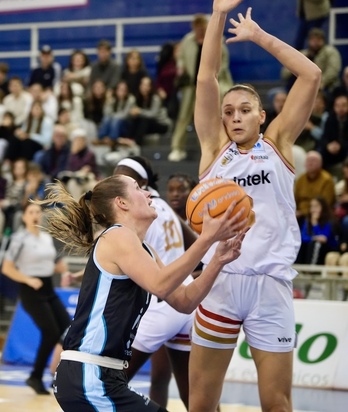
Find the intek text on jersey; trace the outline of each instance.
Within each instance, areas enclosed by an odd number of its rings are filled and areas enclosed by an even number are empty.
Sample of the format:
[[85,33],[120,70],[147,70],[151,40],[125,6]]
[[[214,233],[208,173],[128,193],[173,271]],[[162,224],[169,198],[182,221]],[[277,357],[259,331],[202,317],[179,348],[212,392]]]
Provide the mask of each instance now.
[[260,174],[249,175],[245,177],[238,178],[233,176],[232,180],[233,180],[241,186],[250,186],[262,184],[271,184],[271,182],[269,176],[269,171],[267,174],[263,169]]

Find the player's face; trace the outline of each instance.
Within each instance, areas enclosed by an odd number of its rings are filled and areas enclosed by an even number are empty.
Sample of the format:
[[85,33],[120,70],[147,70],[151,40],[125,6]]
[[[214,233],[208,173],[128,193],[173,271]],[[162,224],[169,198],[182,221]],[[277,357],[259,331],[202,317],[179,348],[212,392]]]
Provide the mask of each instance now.
[[128,176],[123,176],[126,178],[127,190],[131,208],[133,213],[138,217],[144,218],[143,217],[155,219],[157,217],[157,213],[152,205],[151,195],[150,192],[139,187],[138,183],[132,178]]
[[42,218],[42,210],[40,206],[38,205],[32,204],[28,206],[27,206],[23,214],[22,219],[26,227],[29,228],[36,226],[41,224]]
[[176,212],[178,212],[185,209],[186,205],[186,201],[190,191],[189,183],[182,178],[173,178],[168,181],[167,188],[167,198],[170,205]]
[[265,112],[261,110],[258,101],[255,96],[248,92],[243,90],[236,90],[227,94],[224,98],[222,104],[222,120],[230,140],[234,141],[242,148],[248,149],[252,147],[258,138],[260,126],[265,120]]

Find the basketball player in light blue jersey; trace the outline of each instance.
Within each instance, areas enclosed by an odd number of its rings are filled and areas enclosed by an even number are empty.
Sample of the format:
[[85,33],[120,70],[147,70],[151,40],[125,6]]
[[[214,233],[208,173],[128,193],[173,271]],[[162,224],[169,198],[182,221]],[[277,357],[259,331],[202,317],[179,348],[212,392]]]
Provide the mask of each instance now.
[[[292,280],[297,274],[291,267],[297,255],[300,243],[300,236],[295,214],[295,204],[293,191],[294,173],[292,147],[309,118],[321,81],[321,73],[318,67],[295,49],[261,29],[251,18],[251,8],[231,21],[230,36],[226,43],[250,41],[268,52],[297,77],[280,114],[270,123],[263,136],[258,132],[266,117],[259,96],[253,88],[247,85],[236,85],[226,93],[220,106],[218,79],[221,57],[221,41],[228,13],[240,4],[243,0],[215,0],[203,45],[201,61],[198,75],[195,112],[195,125],[201,148],[201,158],[199,168],[200,180],[217,177],[233,179],[244,188],[246,192],[253,200],[256,221],[247,234],[242,246],[241,258],[225,266],[210,292],[197,309],[194,322],[190,363],[190,412],[213,412],[219,400],[225,375],[233,353],[241,326],[243,328],[257,369],[260,399],[263,411],[292,412],[291,390],[293,349],[296,343],[294,314],[292,298]],[[203,259],[203,264],[208,264],[214,250],[212,247]]]
[[[52,184],[48,198],[34,203],[56,206],[46,208],[48,230],[56,238],[75,250],[89,255],[79,294],[75,315],[64,341],[61,361],[57,368],[54,381],[54,394],[64,412],[93,412],[97,411],[138,412],[160,412],[164,409],[129,387],[125,370],[132,354],[131,348],[140,322],[149,305],[152,293],[166,301],[180,312],[192,312],[207,293],[224,264],[239,257],[241,244],[247,229],[241,230],[246,224],[246,219],[238,224],[241,212],[230,218],[235,202],[226,212],[222,218],[211,218],[205,212],[205,224],[202,234],[182,256],[167,266],[163,264],[155,251],[143,240],[148,228],[157,216],[149,192],[140,188],[135,180],[128,176],[118,175],[103,179],[77,202],[66,190],[61,183]],[[181,284],[194,269],[213,242],[228,239],[220,242],[214,257],[203,273],[188,285]],[[105,229],[95,241],[92,223],[96,223]]]

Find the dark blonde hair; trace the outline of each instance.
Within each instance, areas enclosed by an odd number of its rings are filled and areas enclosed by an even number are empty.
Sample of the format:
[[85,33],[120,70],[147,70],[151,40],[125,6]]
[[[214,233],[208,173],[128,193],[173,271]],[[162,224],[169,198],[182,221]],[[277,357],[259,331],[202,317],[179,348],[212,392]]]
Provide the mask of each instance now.
[[81,197],[78,202],[72,196],[59,181],[47,185],[47,197],[43,200],[38,200],[32,201],[32,203],[44,206],[44,212],[47,216],[47,226],[46,230],[55,238],[64,243],[66,249],[85,254],[89,254],[94,244],[93,224],[97,224],[103,228],[111,227],[115,222],[115,213],[112,200],[119,196],[127,198],[127,192],[125,180],[121,175],[115,175],[104,179],[97,183],[93,190],[88,192]]
[[261,99],[259,94],[256,90],[251,84],[247,84],[241,83],[242,84],[237,84],[231,87],[228,91],[224,93],[223,97],[224,97],[231,92],[236,91],[243,91],[247,92],[253,96],[257,101],[259,106],[260,111],[264,110],[263,109],[263,107]]

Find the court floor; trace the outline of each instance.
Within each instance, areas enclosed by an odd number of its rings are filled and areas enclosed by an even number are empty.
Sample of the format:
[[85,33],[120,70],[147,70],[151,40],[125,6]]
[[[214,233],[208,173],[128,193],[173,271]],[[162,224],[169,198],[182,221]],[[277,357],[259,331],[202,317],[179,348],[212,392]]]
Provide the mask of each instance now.
[[[39,411],[56,412],[62,412],[53,395],[47,396],[39,396],[34,393],[32,389],[26,386],[24,382],[27,377],[29,372],[29,368],[25,366],[11,365],[0,364],[0,412],[35,412]],[[337,391],[299,388],[293,388],[294,408],[296,412],[348,412],[348,391]],[[261,412],[259,405],[257,387],[255,384],[251,384],[232,382],[225,382],[224,388],[221,400],[221,408],[222,412]],[[170,400],[167,408],[171,412],[184,412],[185,408],[179,399],[177,388],[173,379],[170,386]],[[149,386],[149,380],[147,374],[139,374],[132,380],[131,385],[140,392],[147,394]],[[49,386],[51,379],[50,373],[45,374],[45,384]]]

